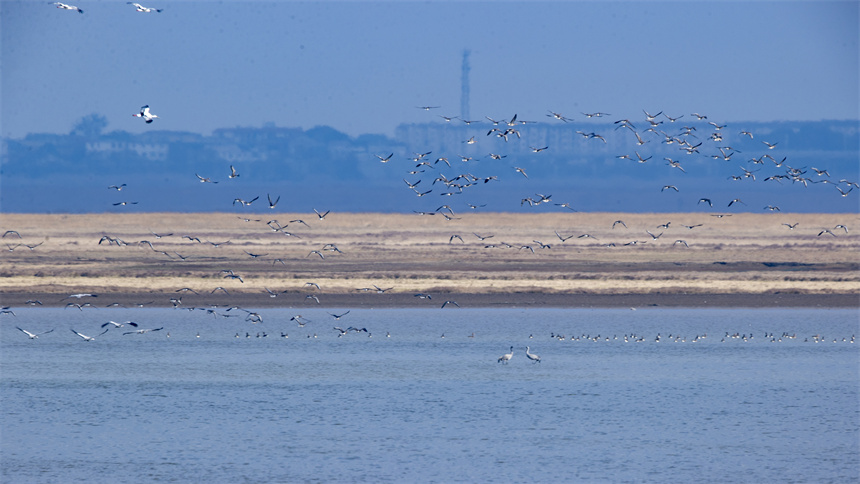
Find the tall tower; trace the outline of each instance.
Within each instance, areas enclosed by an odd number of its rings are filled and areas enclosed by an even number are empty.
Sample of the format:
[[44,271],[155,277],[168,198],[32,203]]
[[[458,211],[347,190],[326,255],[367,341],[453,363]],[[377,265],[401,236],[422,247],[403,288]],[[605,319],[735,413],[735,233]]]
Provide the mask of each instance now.
[[463,52],[461,71],[461,93],[460,114],[461,120],[470,120],[470,95],[469,78],[470,66],[469,62],[470,50],[466,49]]

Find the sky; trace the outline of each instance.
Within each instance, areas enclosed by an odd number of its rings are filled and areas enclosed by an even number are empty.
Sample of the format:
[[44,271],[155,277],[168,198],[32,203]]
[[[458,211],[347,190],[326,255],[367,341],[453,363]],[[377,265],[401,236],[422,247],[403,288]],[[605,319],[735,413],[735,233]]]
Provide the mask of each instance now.
[[[618,118],[642,116],[642,110],[678,115],[699,112],[721,121],[858,119],[860,1],[525,2],[332,2],[293,2],[146,0],[143,6],[164,9],[161,13],[139,13],[124,1],[69,0],[85,13],[59,9],[47,1],[0,1],[0,134],[17,139],[29,133],[68,133],[80,118],[93,112],[107,116],[108,129],[138,133],[155,129],[208,133],[217,128],[244,126],[312,127],[325,124],[353,136],[366,133],[393,134],[397,125],[441,120],[437,116],[460,115],[462,51],[470,50],[470,116],[543,120],[550,110],[575,118],[586,112],[602,111]],[[132,116],[146,103],[159,118],[151,126]],[[418,106],[442,106],[429,112]]]

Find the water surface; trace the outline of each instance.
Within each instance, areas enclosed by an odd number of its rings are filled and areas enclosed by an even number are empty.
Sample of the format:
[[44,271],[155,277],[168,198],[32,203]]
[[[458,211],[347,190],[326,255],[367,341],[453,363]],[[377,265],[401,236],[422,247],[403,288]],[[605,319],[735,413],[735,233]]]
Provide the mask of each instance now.
[[[310,321],[303,329],[289,319],[298,311],[283,309],[259,310],[265,322],[253,325],[245,316],[227,318],[196,311],[157,309],[14,309],[17,315],[0,318],[3,482],[572,482],[856,482],[860,473],[860,352],[851,337],[859,332],[857,310],[641,309],[405,309],[353,310],[337,322],[324,309],[299,311]],[[106,320],[138,322],[140,328],[165,328],[155,333],[123,335],[130,327],[113,329],[89,343],[70,332],[71,328],[94,337]],[[31,341],[14,326],[33,332],[55,330]],[[341,337],[333,326],[367,328]],[[496,362],[512,345],[515,353],[508,365]],[[525,357],[526,345],[542,359],[537,365]]]

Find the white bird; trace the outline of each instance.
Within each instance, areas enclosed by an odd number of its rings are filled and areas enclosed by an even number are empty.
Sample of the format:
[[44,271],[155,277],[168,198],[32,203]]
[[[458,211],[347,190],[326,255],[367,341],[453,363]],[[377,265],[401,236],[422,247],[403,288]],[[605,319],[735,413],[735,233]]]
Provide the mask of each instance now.
[[[94,341],[96,337],[93,337],[87,336],[78,332],[73,329],[71,329],[72,332],[80,337],[86,341]],[[99,334],[98,337],[104,334],[109,330],[105,330],[105,331]]]
[[78,8],[77,6],[69,5],[59,2],[55,2],[52,4],[57,5],[57,8],[62,9],[71,10],[75,10],[82,14],[83,13],[84,13],[82,9]]
[[61,301],[67,299],[71,298],[75,298],[80,299],[84,297],[98,297],[98,295],[97,294],[87,293],[80,293],[78,294],[72,294],[61,300]]
[[39,337],[41,335],[49,333],[54,331],[52,328],[52,330],[40,333],[35,333],[35,334],[16,326],[16,329],[26,334],[29,338],[30,339],[35,339]]
[[531,347],[527,346],[526,353],[527,358],[536,363],[540,363],[541,359],[538,355],[530,353],[530,348]]
[[133,117],[140,117],[144,119],[146,123],[152,123],[155,118],[158,118],[158,116],[151,113],[150,110],[149,105],[145,105],[141,107],[140,113],[134,114],[133,113]]
[[123,335],[134,334],[144,334],[150,332],[159,331],[163,329],[163,327],[159,327],[161,328],[147,329],[141,329],[134,331],[128,332],[124,332]]
[[500,362],[505,364],[508,363],[513,356],[513,346],[511,346],[510,349],[510,353],[505,354],[498,358],[497,362]]
[[135,327],[139,326],[138,325],[137,323],[130,321],[126,321],[123,323],[118,323],[111,320],[101,325],[102,328],[109,325],[114,325],[111,327],[117,328],[124,327],[125,324]]
[[162,12],[162,9],[147,8],[138,3],[131,2],[127,2],[127,3],[136,7],[136,11],[144,13],[149,13],[154,12],[158,13]]

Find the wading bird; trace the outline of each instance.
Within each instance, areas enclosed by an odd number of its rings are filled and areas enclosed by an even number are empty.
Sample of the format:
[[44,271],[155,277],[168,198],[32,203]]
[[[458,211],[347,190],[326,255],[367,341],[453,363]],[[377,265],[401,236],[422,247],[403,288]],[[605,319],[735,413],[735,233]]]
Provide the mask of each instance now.
[[503,355],[498,358],[497,362],[501,363],[506,364],[510,361],[513,356],[513,346],[510,347],[510,352]]

